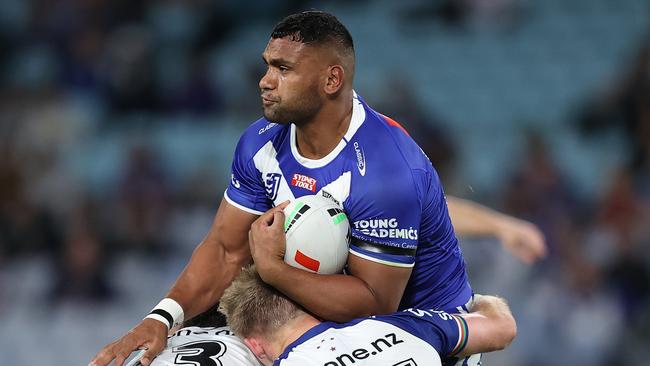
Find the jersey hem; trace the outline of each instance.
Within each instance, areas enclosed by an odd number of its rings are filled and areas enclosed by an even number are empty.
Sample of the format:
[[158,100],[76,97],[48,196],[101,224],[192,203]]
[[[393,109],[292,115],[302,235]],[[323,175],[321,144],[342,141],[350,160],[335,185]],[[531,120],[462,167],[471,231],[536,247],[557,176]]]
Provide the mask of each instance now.
[[414,267],[415,263],[400,263],[383,260],[355,251],[352,248],[348,251],[352,254],[361,258],[372,261],[378,263],[395,267],[407,268],[411,268]]
[[228,203],[234,206],[243,211],[256,215],[260,216],[265,213],[263,212],[259,211],[249,208],[238,203],[233,200],[228,196],[227,192],[227,188],[225,192],[224,190],[224,197]]

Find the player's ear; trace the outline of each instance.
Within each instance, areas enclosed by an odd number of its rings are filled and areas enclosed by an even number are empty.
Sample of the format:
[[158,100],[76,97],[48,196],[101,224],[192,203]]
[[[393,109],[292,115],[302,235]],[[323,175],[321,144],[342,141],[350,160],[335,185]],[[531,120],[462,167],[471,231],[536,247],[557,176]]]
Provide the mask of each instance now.
[[329,95],[337,93],[341,88],[343,86],[343,82],[345,74],[343,66],[339,65],[333,65],[328,68],[327,82],[324,89],[325,93]]
[[253,353],[263,364],[266,364],[265,361],[269,361],[264,350],[264,348],[261,343],[260,340],[255,337],[252,337],[248,338],[244,338],[243,340],[245,344]]

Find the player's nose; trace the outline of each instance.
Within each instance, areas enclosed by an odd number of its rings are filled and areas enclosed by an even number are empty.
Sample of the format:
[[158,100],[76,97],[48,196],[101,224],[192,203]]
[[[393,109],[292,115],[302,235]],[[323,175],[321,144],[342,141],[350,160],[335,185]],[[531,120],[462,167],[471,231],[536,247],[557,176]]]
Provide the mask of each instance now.
[[262,77],[259,82],[259,86],[262,91],[274,89],[274,88],[272,72],[269,68],[266,72]]

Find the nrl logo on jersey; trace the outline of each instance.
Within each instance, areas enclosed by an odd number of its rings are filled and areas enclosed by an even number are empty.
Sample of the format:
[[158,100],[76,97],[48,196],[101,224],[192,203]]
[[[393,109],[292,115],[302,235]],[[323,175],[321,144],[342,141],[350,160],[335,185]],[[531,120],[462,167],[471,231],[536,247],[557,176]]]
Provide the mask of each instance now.
[[293,179],[292,177],[291,185],[294,186],[312,191],[312,192],[316,192],[316,183],[317,183],[316,179],[300,174],[293,174]]
[[282,176],[280,173],[267,173],[264,180],[266,194],[268,198],[273,202],[277,197],[279,186],[280,180]]
[[357,167],[361,176],[365,176],[366,170],[366,162],[365,155],[362,148],[360,146],[358,142],[354,142],[353,146],[354,146],[355,151],[357,159]]

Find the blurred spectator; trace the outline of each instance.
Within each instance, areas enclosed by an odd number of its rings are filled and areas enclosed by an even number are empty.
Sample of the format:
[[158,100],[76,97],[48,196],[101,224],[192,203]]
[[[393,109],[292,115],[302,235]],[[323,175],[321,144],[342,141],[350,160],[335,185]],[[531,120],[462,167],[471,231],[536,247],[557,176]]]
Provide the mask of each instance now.
[[598,133],[606,129],[614,128],[622,130],[630,143],[628,145],[628,164],[636,182],[643,191],[646,199],[650,198],[650,167],[650,42],[646,36],[640,48],[618,83],[609,88],[603,95],[596,96],[588,103],[579,119],[579,125],[582,131],[587,135]]
[[53,286],[50,293],[53,301],[67,300],[84,301],[104,301],[109,300],[114,296],[114,291],[108,280],[107,273],[109,268],[103,241],[99,234],[96,213],[102,209],[90,201],[82,204],[77,212],[71,219],[63,244],[56,249],[53,256],[55,273]]
[[421,104],[419,99],[414,91],[414,87],[405,76],[398,73],[392,73],[385,83],[385,94],[379,96],[378,106],[380,111],[402,125],[419,145],[432,162],[445,186],[453,180],[452,174],[455,170],[456,149],[454,141],[444,127],[444,123],[436,116],[431,115]]
[[509,26],[516,24],[521,14],[521,6],[520,1],[516,0],[445,0],[441,1],[431,1],[420,4],[405,13],[405,19],[411,21],[414,19],[439,19],[445,24],[451,27],[458,28],[463,28],[469,25],[486,25]]
[[164,236],[165,223],[169,213],[169,205],[170,193],[166,175],[156,154],[146,146],[135,146],[130,152],[128,162],[118,187],[118,206],[115,218],[117,224],[115,241],[126,249],[157,255],[164,255],[164,249],[168,244]]
[[570,235],[575,219],[579,218],[579,199],[574,193],[567,179],[554,162],[547,149],[547,146],[539,134],[532,133],[528,135],[525,145],[526,149],[523,162],[510,179],[504,193],[504,199],[506,211],[514,216],[527,219],[538,224],[544,233],[550,250],[551,258],[558,251],[567,250],[567,240]]

